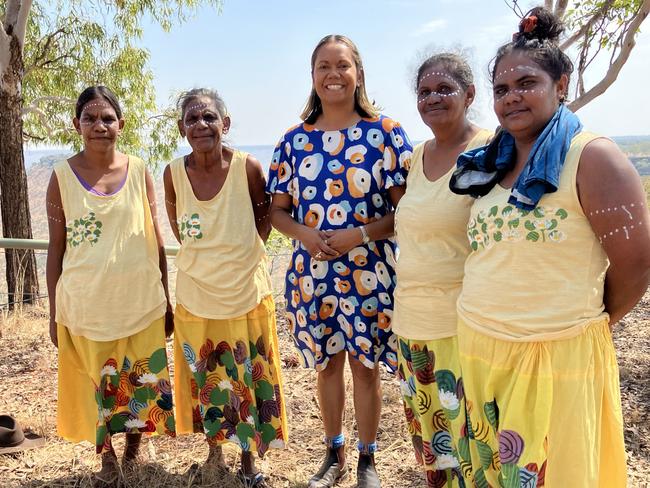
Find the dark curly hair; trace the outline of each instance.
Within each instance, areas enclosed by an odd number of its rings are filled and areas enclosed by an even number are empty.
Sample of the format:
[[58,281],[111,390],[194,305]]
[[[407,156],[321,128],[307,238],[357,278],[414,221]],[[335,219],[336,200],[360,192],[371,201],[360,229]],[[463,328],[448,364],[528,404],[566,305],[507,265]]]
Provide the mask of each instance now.
[[497,65],[504,56],[515,51],[522,51],[557,82],[565,74],[569,79],[574,67],[572,61],[559,47],[559,39],[565,28],[563,22],[546,8],[540,6],[530,10],[519,23],[519,29],[513,36],[513,40],[499,48],[496,55],[491,64],[490,72],[493,83],[495,78]]

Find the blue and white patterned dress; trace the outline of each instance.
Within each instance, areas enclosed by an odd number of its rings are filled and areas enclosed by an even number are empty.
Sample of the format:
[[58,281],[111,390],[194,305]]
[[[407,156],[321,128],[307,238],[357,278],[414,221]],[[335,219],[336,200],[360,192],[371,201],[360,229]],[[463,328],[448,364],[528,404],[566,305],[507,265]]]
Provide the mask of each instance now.
[[[288,130],[276,147],[269,173],[267,193],[286,193],[292,196],[292,213],[297,222],[321,230],[344,229],[370,223],[394,211],[387,192],[390,187],[404,185],[413,148],[400,124],[387,117],[382,116],[372,119],[362,119],[355,125],[344,130],[322,131],[303,123]],[[396,366],[396,339],[391,330],[395,281],[394,262],[394,244],[392,240],[378,240],[355,248],[338,259],[327,261],[313,260],[302,244],[294,240],[292,257],[286,275],[287,320],[304,365],[320,371],[326,368],[330,357],[345,349],[365,366],[373,369],[380,360],[393,372]]]

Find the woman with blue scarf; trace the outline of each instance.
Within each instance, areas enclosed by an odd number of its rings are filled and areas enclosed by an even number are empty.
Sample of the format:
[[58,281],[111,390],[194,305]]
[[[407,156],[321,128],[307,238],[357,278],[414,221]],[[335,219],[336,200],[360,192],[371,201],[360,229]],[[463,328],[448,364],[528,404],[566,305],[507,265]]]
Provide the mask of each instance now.
[[626,466],[618,371],[610,329],[642,298],[650,280],[650,222],[645,193],[635,169],[612,141],[583,131],[579,119],[563,105],[573,65],[556,43],[564,27],[557,18],[541,6],[528,12],[511,42],[499,48],[492,70],[494,107],[502,128],[490,145],[462,154],[450,183],[453,192],[478,197],[472,206],[467,233],[472,250],[466,262],[463,289],[458,301],[458,343],[469,421],[467,426],[469,441],[458,444],[460,455],[471,454],[475,486],[626,487]]

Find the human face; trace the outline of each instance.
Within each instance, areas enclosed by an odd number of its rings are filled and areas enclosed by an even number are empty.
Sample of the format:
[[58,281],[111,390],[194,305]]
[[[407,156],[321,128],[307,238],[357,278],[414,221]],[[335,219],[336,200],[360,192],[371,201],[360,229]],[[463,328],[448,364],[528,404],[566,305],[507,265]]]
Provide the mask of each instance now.
[[184,112],[182,119],[178,121],[179,130],[182,136],[186,137],[194,152],[204,153],[211,152],[217,149],[221,143],[223,135],[228,132],[230,121],[229,117],[222,118],[214,101],[207,97],[200,97],[190,101],[189,105]]
[[493,84],[494,110],[502,127],[512,134],[516,138],[524,138],[535,139],[555,113],[566,90],[568,82],[567,76],[563,74],[559,81],[554,81],[548,73],[521,51],[515,51],[504,56],[495,68],[496,73]]
[[312,71],[312,78],[313,86],[323,105],[336,105],[353,103],[360,76],[354,59],[352,50],[345,44],[338,42],[331,42],[319,47]]
[[469,86],[467,90],[463,90],[457,81],[439,65],[434,65],[423,72],[418,82],[417,94],[417,108],[424,123],[431,128],[433,132],[441,128],[464,121],[467,109],[474,99],[474,85]]
[[83,107],[79,118],[75,118],[73,121],[75,128],[82,137],[84,142],[84,147],[89,148],[105,149],[115,145],[118,137],[120,135],[124,125],[124,120],[118,117],[114,108],[104,99],[99,98],[88,101]]

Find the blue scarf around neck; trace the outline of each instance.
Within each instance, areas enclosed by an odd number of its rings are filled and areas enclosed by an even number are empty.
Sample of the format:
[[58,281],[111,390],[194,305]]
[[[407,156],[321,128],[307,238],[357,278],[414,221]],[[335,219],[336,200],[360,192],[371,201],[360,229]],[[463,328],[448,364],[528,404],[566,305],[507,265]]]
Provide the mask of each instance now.
[[[524,168],[514,184],[508,202],[519,208],[533,211],[544,194],[557,192],[561,170],[572,140],[582,129],[582,125],[578,117],[562,104],[558,109],[537,138]],[[462,153],[457,160],[457,167],[450,182],[451,191],[458,194],[467,194],[477,197],[486,195],[511,170],[515,163],[515,142],[513,136],[505,130],[501,130],[489,145],[478,148]]]

